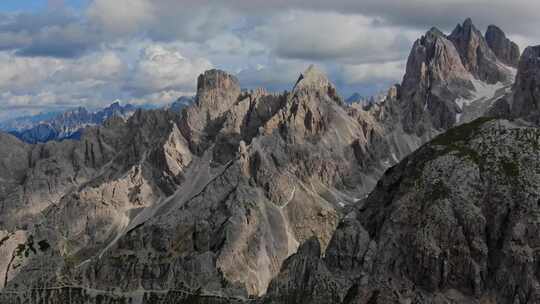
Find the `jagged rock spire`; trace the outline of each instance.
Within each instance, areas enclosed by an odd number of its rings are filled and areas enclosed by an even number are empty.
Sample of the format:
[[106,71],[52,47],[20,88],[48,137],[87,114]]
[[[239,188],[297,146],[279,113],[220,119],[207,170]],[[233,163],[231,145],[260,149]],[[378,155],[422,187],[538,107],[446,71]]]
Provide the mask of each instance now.
[[520,117],[537,122],[539,122],[540,108],[540,45],[526,48],[520,60],[516,81],[514,85],[514,100],[512,106],[512,115],[515,117]]
[[196,102],[200,109],[206,111],[211,119],[214,119],[230,108],[237,99],[240,94],[240,87],[238,79],[234,76],[227,73],[221,70],[213,69],[205,72],[198,77],[197,86],[197,98]]
[[313,89],[317,90],[324,89],[331,85],[331,84],[324,72],[317,68],[315,65],[311,64],[299,77],[294,87],[293,91],[297,91],[301,89]]
[[238,99],[241,92],[240,86],[237,78],[221,70],[213,69],[205,72],[198,77],[196,101],[194,106],[187,108],[183,112],[183,118],[180,123],[180,129],[185,138],[189,140],[191,149],[201,154],[206,148],[206,139],[215,135],[213,134],[216,124],[219,124],[221,116],[231,108]]
[[459,97],[462,90],[473,89],[469,79],[470,75],[460,60],[460,56],[453,43],[437,28],[432,28],[422,37],[415,42],[408,59],[405,75],[402,84],[401,99],[406,101],[402,104],[402,123],[405,131],[421,135],[432,125],[438,129],[447,129],[455,123],[455,113],[458,109],[452,104],[453,100]]
[[508,75],[497,63],[497,58],[488,45],[484,37],[478,29],[474,25],[471,18],[467,18],[462,25],[458,24],[451,34],[448,37],[454,44],[459,53],[464,66],[476,78],[482,81],[489,83],[505,82],[508,81]]
[[505,33],[498,27],[494,25],[489,25],[486,32],[485,37],[486,41],[488,45],[497,57],[500,60],[507,65],[518,68],[517,67],[519,63],[520,55],[520,50],[518,45],[506,37]]

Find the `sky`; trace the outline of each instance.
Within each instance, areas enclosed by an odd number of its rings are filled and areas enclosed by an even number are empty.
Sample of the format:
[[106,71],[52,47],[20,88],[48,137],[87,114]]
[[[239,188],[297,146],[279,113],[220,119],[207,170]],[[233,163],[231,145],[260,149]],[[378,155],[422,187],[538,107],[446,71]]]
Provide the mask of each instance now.
[[400,82],[403,76],[407,57],[413,42],[434,25],[448,34],[457,24],[469,17],[482,32],[490,24],[496,24],[523,48],[540,42],[539,19],[540,1],[520,0],[354,0],[227,0],[1,0],[0,8],[0,120],[41,112],[56,111],[79,106],[97,109],[119,99],[124,103],[166,105],[181,96],[195,94],[197,76],[207,69],[219,68],[235,75],[245,89],[264,87],[271,91],[290,90],[300,73],[313,63],[323,70],[345,98],[356,91],[367,96],[386,90],[391,84]]

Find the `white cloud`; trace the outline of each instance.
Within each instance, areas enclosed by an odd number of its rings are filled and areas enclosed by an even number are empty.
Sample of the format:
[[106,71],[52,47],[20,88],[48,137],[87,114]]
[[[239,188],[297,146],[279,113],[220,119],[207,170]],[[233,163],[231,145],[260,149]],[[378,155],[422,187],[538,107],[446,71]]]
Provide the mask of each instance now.
[[190,95],[194,92],[198,74],[214,66],[237,74],[243,87],[265,87],[275,91],[291,88],[298,76],[309,64],[314,63],[328,71],[328,76],[344,93],[399,82],[404,72],[405,61],[413,41],[431,26],[437,26],[446,32],[469,15],[482,31],[490,22],[499,25],[523,48],[540,40],[535,30],[540,24],[537,14],[540,4],[529,0],[515,0],[510,6],[504,0],[416,0],[412,1],[392,0],[289,0],[285,1],[245,0],[220,1],[191,0],[90,0],[88,6],[80,10],[69,10],[59,1],[48,10],[35,13],[0,13],[0,91],[0,112],[43,109],[73,105],[99,106],[118,98],[136,103],[167,103],[182,95]]
[[63,61],[59,59],[45,58],[27,58],[14,56],[12,53],[4,53],[0,53],[0,66],[3,66],[0,70],[0,88],[4,91],[23,91],[27,90],[31,91],[34,87],[42,83],[48,79],[57,71],[61,69],[63,65]]
[[260,26],[253,31],[252,36],[260,37],[277,56],[288,58],[311,60],[331,60],[351,63],[378,62],[400,59],[406,54],[405,45],[410,46],[420,32],[414,31],[401,30],[394,27],[377,25],[375,19],[359,15],[349,15],[331,12],[292,11],[286,13],[278,14],[271,18],[269,22]]
[[147,26],[156,18],[154,8],[151,1],[147,0],[94,0],[90,5],[87,11],[87,14],[91,21],[100,26],[107,32],[111,32],[117,34],[130,34]]
[[311,63],[300,60],[294,60],[274,58],[266,64],[255,64],[239,71],[237,75],[242,86],[248,88],[263,87],[275,91],[285,89],[290,90],[299,76]]
[[136,43],[128,49],[139,47],[138,56],[132,58],[119,50],[107,50],[87,55],[78,59],[61,59],[45,57],[19,57],[7,52],[0,52],[0,88],[3,92],[0,96],[0,112],[13,111],[22,114],[66,108],[83,105],[91,108],[103,106],[118,98],[139,104],[167,104],[184,95],[194,95],[197,76],[205,70],[213,67],[208,60],[200,57],[191,58],[183,56],[174,46],[155,44],[148,45]]
[[212,64],[206,58],[194,58],[190,59],[186,58],[175,48],[161,45],[151,45],[142,50],[140,57],[137,61],[133,73],[133,77],[130,82],[129,87],[137,91],[148,92],[152,92],[175,89],[195,89],[197,76],[206,70],[212,68]]
[[342,69],[342,76],[346,84],[369,83],[380,81],[386,81],[399,82],[403,76],[406,62],[404,61],[390,61],[392,62],[376,63],[371,63],[355,65],[344,65]]
[[173,101],[177,99],[182,96],[195,96],[195,91],[183,91],[169,90],[167,91],[162,91],[145,95],[140,97],[126,99],[126,102],[137,105],[143,105],[147,104],[158,105],[162,106],[169,105]]

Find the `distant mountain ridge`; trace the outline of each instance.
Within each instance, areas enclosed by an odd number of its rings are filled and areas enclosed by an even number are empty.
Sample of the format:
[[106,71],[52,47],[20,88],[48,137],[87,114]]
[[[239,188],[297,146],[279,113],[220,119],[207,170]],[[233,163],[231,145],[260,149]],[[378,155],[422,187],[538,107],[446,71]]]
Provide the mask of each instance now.
[[369,106],[377,103],[382,102],[386,99],[387,93],[388,92],[381,92],[374,95],[368,96],[364,96],[357,92],[355,93],[354,93],[344,101],[348,104],[352,104],[356,103],[359,104],[364,107],[369,107]]
[[[100,125],[111,117],[118,116],[127,119],[139,108],[130,104],[122,105],[118,102],[114,102],[110,106],[94,112],[88,110],[84,107],[79,107],[75,109],[54,115],[39,115],[33,118],[29,117],[20,120],[16,119],[6,124],[0,126],[1,128],[25,142],[30,143],[43,143],[51,140],[78,139],[83,128],[90,126]],[[21,124],[17,124],[18,120]]]
[[177,99],[166,108],[174,112],[180,113],[183,109],[187,107],[193,103],[195,98],[194,96],[182,96]]
[[[23,116],[0,122],[0,130],[11,134],[25,142],[33,144],[38,143],[44,143],[52,140],[79,139],[82,131],[85,127],[102,125],[108,119],[114,116],[118,116],[124,119],[128,119],[138,109],[146,110],[159,108],[159,106],[147,104],[145,105],[134,105],[130,104],[122,105],[117,100],[110,105],[102,109],[91,111],[84,107],[80,107],[62,112],[46,112],[34,115]],[[174,112],[181,112],[183,108],[189,106],[194,100],[194,96],[183,96],[165,107],[165,108]]]

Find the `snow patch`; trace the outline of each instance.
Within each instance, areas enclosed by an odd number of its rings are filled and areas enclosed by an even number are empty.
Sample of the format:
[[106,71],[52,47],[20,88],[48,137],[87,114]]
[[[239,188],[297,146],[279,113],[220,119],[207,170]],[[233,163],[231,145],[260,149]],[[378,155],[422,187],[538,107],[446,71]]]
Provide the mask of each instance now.
[[289,198],[286,203],[282,206],[281,205],[280,209],[286,208],[290,202],[294,199],[296,188],[296,186],[294,186]]
[[474,95],[470,98],[456,98],[455,103],[463,110],[463,106],[467,106],[474,102],[488,100],[494,98],[497,94],[498,91],[508,86],[502,82],[498,82],[494,84],[488,84],[477,79],[472,79],[471,81],[475,89],[475,91],[471,93]]

